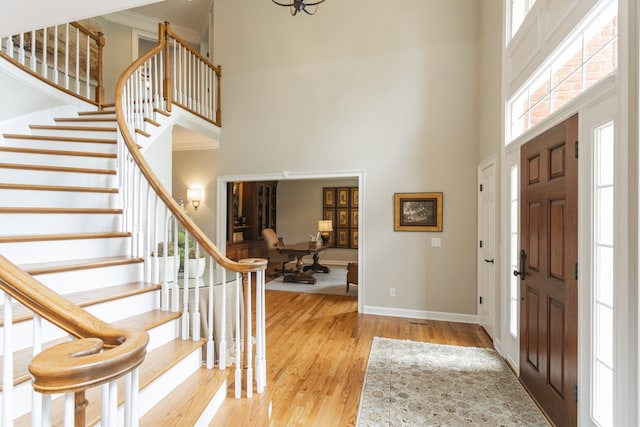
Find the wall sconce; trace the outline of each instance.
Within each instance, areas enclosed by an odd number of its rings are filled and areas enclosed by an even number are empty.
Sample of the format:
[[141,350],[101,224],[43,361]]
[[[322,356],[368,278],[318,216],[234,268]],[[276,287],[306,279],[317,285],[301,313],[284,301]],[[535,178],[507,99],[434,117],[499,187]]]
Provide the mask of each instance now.
[[322,239],[324,245],[328,242],[330,238],[330,234],[333,230],[332,225],[332,221],[330,220],[319,220],[318,223],[318,230]]
[[188,188],[187,193],[187,200],[193,204],[195,210],[197,210],[199,206],[202,199],[202,190],[198,188]]

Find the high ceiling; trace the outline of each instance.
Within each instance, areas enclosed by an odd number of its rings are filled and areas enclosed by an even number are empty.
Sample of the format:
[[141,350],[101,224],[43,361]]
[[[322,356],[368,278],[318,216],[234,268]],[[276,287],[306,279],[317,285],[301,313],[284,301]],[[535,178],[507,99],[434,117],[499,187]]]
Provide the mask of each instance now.
[[128,11],[138,14],[154,18],[160,22],[167,21],[174,27],[180,26],[194,30],[201,34],[205,31],[208,21],[208,14],[212,0],[166,0],[155,3],[131,9]]

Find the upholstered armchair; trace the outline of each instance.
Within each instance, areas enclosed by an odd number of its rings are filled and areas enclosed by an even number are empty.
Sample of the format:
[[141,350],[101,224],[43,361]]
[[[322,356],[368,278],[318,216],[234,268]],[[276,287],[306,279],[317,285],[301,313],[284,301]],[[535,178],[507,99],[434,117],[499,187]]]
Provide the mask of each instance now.
[[286,273],[286,264],[294,259],[293,255],[281,253],[278,248],[281,243],[280,240],[273,229],[266,228],[261,231],[269,264],[276,263],[281,264],[281,269],[275,269],[274,277]]

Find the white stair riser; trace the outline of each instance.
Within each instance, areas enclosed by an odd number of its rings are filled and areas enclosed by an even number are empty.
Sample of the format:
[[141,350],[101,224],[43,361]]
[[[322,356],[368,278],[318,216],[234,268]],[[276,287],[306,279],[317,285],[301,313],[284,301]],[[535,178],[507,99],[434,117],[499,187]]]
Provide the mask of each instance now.
[[[85,310],[102,320],[109,323],[140,314],[159,308],[160,295],[159,291],[152,291],[98,304],[85,307]],[[31,348],[33,344],[33,320],[26,320],[12,325],[12,349],[15,351],[27,348]],[[48,322],[44,320],[42,321],[41,342],[47,342],[67,336],[65,332]],[[4,340],[5,329],[0,327],[0,338]],[[3,352],[3,348],[0,348],[0,356]]]
[[121,214],[51,214],[33,214],[18,213],[14,214],[0,214],[0,236],[33,235],[48,234],[54,232],[57,234],[103,232],[122,231],[122,224],[123,218]]
[[109,143],[72,142],[58,141],[35,140],[17,139],[5,138],[3,146],[42,149],[95,152],[100,153],[108,153],[113,154],[117,152],[117,145]]
[[[111,130],[107,131],[103,130],[80,130],[58,129],[51,128],[41,129],[31,129],[30,134],[34,135],[43,136],[68,137],[73,138],[87,138],[110,139],[117,139],[117,130]],[[91,127],[104,128],[107,126],[88,126]],[[84,123],[77,126],[88,127]],[[112,126],[106,128],[115,128],[115,122]]]
[[4,207],[46,207],[57,208],[61,207],[74,208],[109,208],[114,209],[122,207],[120,194],[113,193],[75,192],[29,190],[31,191],[7,189],[0,189],[0,199]]
[[126,256],[130,255],[131,245],[130,239],[126,237],[118,238],[61,240],[11,243],[0,243],[0,253],[11,261],[16,264],[23,264],[45,262],[53,262],[89,258],[96,258],[118,256]]
[[98,304],[89,306],[84,309],[104,321],[109,323],[157,309],[160,307],[160,291],[157,290],[152,292],[148,292]]
[[0,168],[0,182],[7,183],[24,184],[47,185],[76,186],[103,188],[112,188],[117,187],[117,179],[115,175],[84,173],[77,173],[46,171],[40,171],[26,170],[7,168]]
[[0,162],[4,163],[37,165],[86,168],[102,169],[113,170],[117,168],[117,160],[113,158],[93,157],[87,156],[59,155],[12,152],[4,152],[0,151]]
[[147,347],[147,352],[150,352],[163,345],[179,337],[180,335],[179,318],[169,322],[165,323],[156,327],[149,331],[149,343]]
[[57,293],[62,294],[66,294],[78,291],[79,289],[86,290],[97,289],[118,284],[123,284],[143,280],[143,263],[130,264],[71,271],[38,275],[32,276]]
[[200,347],[171,368],[162,375],[140,391],[139,408],[139,412],[140,416],[144,415],[186,378],[187,378],[202,366],[202,348]]

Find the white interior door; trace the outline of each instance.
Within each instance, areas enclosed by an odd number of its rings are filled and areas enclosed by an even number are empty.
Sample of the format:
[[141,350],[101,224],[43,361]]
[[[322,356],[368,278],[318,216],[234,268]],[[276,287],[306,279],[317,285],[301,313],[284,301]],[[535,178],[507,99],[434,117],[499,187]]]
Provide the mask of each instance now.
[[477,303],[478,322],[492,338],[494,333],[496,276],[495,241],[495,220],[496,216],[495,209],[495,156],[493,156],[480,164],[478,170],[479,193],[478,202],[478,240],[479,244],[477,266],[478,271],[477,278],[477,292],[478,296]]

